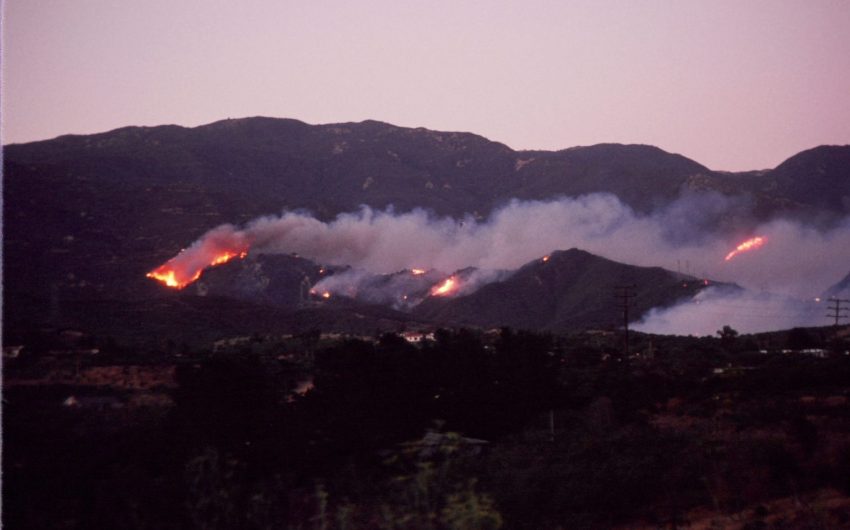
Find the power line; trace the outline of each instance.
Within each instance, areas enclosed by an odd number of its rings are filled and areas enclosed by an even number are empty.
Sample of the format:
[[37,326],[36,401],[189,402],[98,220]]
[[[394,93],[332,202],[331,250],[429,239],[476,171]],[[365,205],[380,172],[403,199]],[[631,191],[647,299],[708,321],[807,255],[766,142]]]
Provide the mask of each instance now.
[[624,326],[624,357],[629,357],[629,308],[631,303],[631,299],[637,295],[633,292],[637,285],[629,285],[615,286],[615,297],[620,300],[619,307],[623,310]]
[[846,308],[842,308],[842,304],[846,304],[850,303],[850,299],[829,298],[829,302],[832,304],[828,309],[832,312],[827,314],[827,318],[834,318],[834,325],[837,326],[839,325],[839,320],[843,318],[850,318],[847,313],[848,309]]

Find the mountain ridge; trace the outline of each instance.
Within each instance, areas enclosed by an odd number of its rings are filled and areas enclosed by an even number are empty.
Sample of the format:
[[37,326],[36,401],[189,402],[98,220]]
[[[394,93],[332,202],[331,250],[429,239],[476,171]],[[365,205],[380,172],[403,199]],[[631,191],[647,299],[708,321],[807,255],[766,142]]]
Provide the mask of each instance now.
[[[64,135],[54,139],[4,146],[4,267],[6,280],[4,306],[35,298],[45,304],[55,295],[63,299],[135,299],[153,294],[145,273],[164,262],[208,230],[225,222],[240,225],[261,216],[288,210],[310,210],[321,221],[366,205],[376,209],[394,208],[398,213],[421,207],[439,216],[483,218],[512,199],[547,200],[593,193],[611,193],[638,212],[652,212],[686,193],[714,193],[729,197],[744,195],[754,204],[751,212],[722,211],[721,215],[735,218],[707,219],[709,226],[736,226],[788,212],[817,219],[848,215],[850,206],[850,146],[825,146],[794,155],[773,170],[742,173],[715,172],[688,158],[645,145],[602,144],[551,151],[517,151],[476,134],[401,127],[376,121],[313,125],[290,119],[254,117],[219,121],[192,128],[177,126],[125,127],[93,135]],[[823,176],[813,186],[811,175]]]

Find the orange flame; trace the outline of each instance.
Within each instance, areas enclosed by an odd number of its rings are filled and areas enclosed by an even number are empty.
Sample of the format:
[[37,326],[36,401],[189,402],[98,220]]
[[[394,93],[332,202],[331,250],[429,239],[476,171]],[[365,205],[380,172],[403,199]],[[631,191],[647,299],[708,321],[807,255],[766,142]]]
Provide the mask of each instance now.
[[437,285],[432,288],[430,294],[433,296],[446,296],[451,294],[458,289],[458,281],[456,277],[452,276],[445,280],[441,283]]
[[223,264],[237,257],[241,259],[247,256],[247,250],[240,250],[238,251],[224,251],[223,253],[213,256],[205,266],[192,270],[191,268],[179,266],[176,262],[183,252],[156,269],[146,274],[146,277],[154,279],[171,288],[182,289],[197,280],[201,276],[202,272],[205,268]]
[[416,275],[420,275],[425,274],[426,271],[423,269],[414,268],[410,270],[411,274]]
[[238,256],[241,259],[245,257],[248,253],[243,251],[238,253],[234,252],[230,252],[226,251],[226,252],[218,256],[214,257],[209,266],[214,266],[218,265],[223,264]]
[[756,236],[741,243],[732,251],[727,254],[724,261],[729,261],[739,254],[748,251],[759,248],[767,242],[767,238],[764,236]]

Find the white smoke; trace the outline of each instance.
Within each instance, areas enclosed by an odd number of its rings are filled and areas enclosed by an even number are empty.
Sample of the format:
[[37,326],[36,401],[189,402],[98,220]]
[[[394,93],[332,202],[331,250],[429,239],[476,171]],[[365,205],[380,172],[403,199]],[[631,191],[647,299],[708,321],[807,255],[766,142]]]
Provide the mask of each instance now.
[[[234,238],[251,242],[251,253],[295,253],[323,264],[344,265],[377,274],[415,268],[450,272],[470,266],[484,271],[513,269],[556,250],[576,247],[613,260],[636,265],[662,267],[720,281],[736,283],[748,289],[811,300],[845,276],[850,268],[850,217],[828,230],[817,230],[799,223],[781,219],[735,231],[730,219],[748,218],[736,210],[746,207],[746,200],[711,194],[687,195],[651,215],[639,215],[610,193],[543,201],[511,201],[482,221],[436,217],[423,210],[399,213],[362,208],[358,212],[341,214],[328,223],[306,214],[291,212],[255,220],[240,230],[226,224],[210,232],[221,238],[223,231],[231,231]],[[767,242],[762,248],[741,254],[726,263],[724,256],[744,239],[755,235],[766,236]]]
[[636,330],[651,333],[703,336],[716,334],[723,326],[728,325],[742,333],[753,333],[798,327],[821,326],[827,324],[825,316],[827,310],[826,303],[819,298],[805,301],[764,292],[742,291],[733,292],[729,290],[710,287],[700,292],[689,301],[667,309],[654,309],[644,315],[641,321],[633,326]]
[[367,303],[387,305],[400,310],[408,309],[420,302],[427,294],[431,286],[444,277],[444,273],[434,270],[424,271],[419,274],[415,274],[408,270],[387,274],[375,274],[362,269],[349,269],[342,272],[325,277],[313,286],[311,291],[315,295],[329,293],[359,300]]

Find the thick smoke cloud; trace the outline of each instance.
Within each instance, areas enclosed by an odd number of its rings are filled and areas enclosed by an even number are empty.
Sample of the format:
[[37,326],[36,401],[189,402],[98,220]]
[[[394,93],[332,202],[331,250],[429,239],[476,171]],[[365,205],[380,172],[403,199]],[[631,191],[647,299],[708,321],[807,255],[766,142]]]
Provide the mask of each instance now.
[[651,333],[690,335],[702,336],[716,334],[724,325],[730,325],[736,330],[743,333],[752,333],[797,327],[821,326],[827,323],[824,317],[827,309],[824,299],[801,300],[764,292],[742,291],[733,292],[727,289],[709,288],[698,293],[692,300],[667,309],[654,309],[647,313],[640,322],[633,326],[636,330]]
[[[642,266],[658,266],[724,282],[733,282],[751,290],[810,300],[843,278],[850,269],[850,217],[828,230],[819,230],[782,218],[757,226],[747,221],[747,200],[709,193],[687,195],[650,215],[639,215],[612,195],[599,194],[545,201],[511,201],[496,211],[486,220],[438,218],[422,210],[400,213],[362,208],[359,212],[341,214],[332,222],[322,222],[305,213],[286,212],[279,216],[259,218],[240,230],[226,225],[213,230],[217,238],[229,230],[234,240],[250,241],[251,253],[296,253],[323,264],[344,265],[373,273],[388,273],[411,268],[434,269],[448,273],[468,266],[483,270],[510,270],[558,249],[580,248],[609,259]],[[768,241],[761,249],[745,253],[726,263],[723,257],[741,241],[754,235],[766,236]]]

